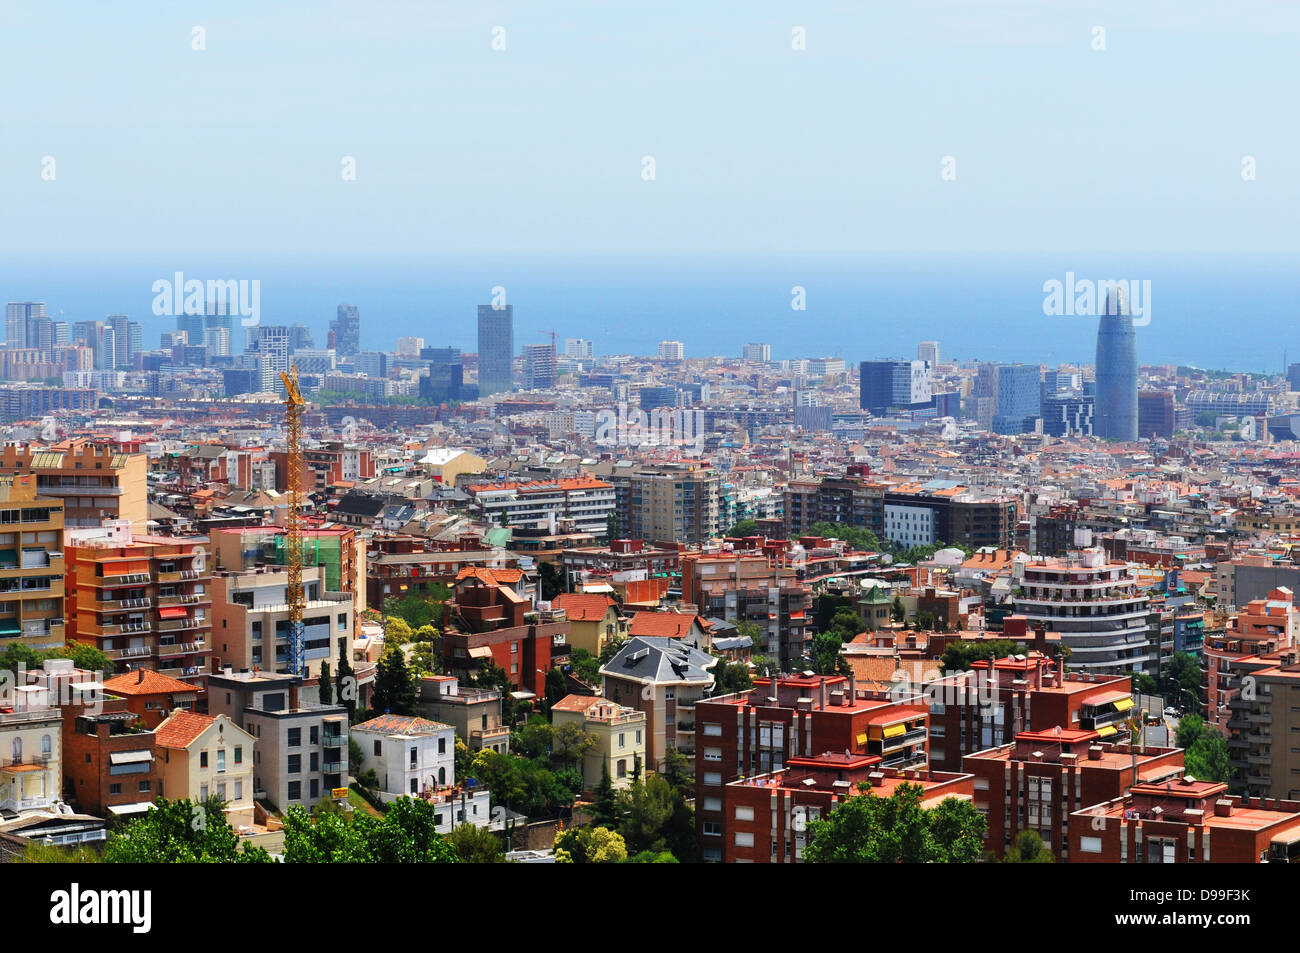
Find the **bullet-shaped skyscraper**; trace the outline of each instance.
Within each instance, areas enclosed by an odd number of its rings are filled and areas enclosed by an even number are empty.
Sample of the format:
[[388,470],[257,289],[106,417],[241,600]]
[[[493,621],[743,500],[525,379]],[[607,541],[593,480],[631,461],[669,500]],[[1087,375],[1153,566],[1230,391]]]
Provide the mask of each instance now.
[[1136,335],[1125,290],[1121,287],[1112,287],[1108,289],[1103,312],[1099,320],[1096,355],[1096,380],[1094,434],[1099,437],[1127,441],[1138,440],[1138,367]]
[[498,393],[507,392],[512,389],[513,335],[513,305],[495,306],[481,304],[478,308],[478,376],[480,396],[485,397]]

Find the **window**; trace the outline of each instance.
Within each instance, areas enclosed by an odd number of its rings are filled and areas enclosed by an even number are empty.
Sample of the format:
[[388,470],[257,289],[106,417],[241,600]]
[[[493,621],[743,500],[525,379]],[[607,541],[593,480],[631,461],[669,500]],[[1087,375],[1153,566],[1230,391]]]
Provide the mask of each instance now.
[[617,763],[617,777],[622,778],[626,777],[626,759],[620,759]]
[[206,801],[209,796],[209,788],[207,784],[202,784],[200,787],[200,801]]
[[382,741],[376,740],[373,746],[373,752],[375,756],[382,756]]
[[242,746],[236,746],[234,749],[234,764],[242,764]]
[[234,783],[234,798],[236,802],[243,799],[242,781],[236,780]]
[[226,771],[226,753],[225,749],[218,749],[217,754],[217,771],[221,773]]
[[445,736],[438,739],[438,754],[446,754],[446,744],[447,740]]
[[286,771],[290,774],[296,774],[301,773],[301,755],[296,754],[287,756]]
[[705,772],[704,777],[704,784],[708,786],[718,786],[722,785],[721,772]]
[[313,724],[309,729],[309,741],[311,745],[315,745],[319,743],[319,727]]
[[292,781],[287,784],[287,798],[292,801],[293,800],[301,800],[301,783],[298,781]]
[[314,751],[310,753],[309,759],[310,771],[314,773],[320,770],[319,753]]
[[704,809],[710,811],[719,811],[723,810],[721,798],[711,797],[704,800]]
[[412,747],[409,751],[409,761],[410,767],[415,768],[418,764],[418,748]]
[[754,834],[747,832],[736,832],[734,840],[734,844],[738,847],[754,847]]
[[120,783],[111,783],[110,786],[110,795],[121,795],[122,791],[122,787]]
[[625,737],[625,733],[620,732],[618,738],[618,747],[621,749],[626,746]]
[[297,747],[301,746],[301,728],[289,728],[287,734],[287,747]]
[[206,749],[200,752],[200,768],[207,768],[209,764],[208,752]]
[[409,792],[412,796],[418,794],[418,780],[415,778],[411,778],[409,785]]
[[226,784],[220,781],[217,785],[217,797],[223,801],[226,801]]
[[310,795],[313,800],[319,798],[320,792],[320,784],[319,780],[313,778],[310,782]]
[[734,816],[737,821],[754,821],[754,811],[752,807],[741,806],[737,806],[734,812]]
[[717,822],[702,822],[702,833],[707,836],[720,836],[722,833],[722,825]]

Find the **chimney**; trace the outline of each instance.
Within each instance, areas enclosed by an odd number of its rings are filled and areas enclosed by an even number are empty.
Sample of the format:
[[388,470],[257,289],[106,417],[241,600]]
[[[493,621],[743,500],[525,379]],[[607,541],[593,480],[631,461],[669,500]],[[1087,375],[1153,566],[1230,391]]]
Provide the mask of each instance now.
[[138,674],[137,679],[137,684],[142,684],[144,680],[145,671],[143,666],[137,670]]
[[819,709],[823,710],[827,708],[827,681],[824,675],[820,677],[819,690]]
[[1092,761],[1098,761],[1102,759],[1103,750],[1101,746],[1096,744],[1088,746],[1088,759]]
[[1225,817],[1231,816],[1233,812],[1233,802],[1229,799],[1223,798],[1215,801],[1214,808],[1214,816]]
[[288,694],[288,705],[290,710],[295,710],[299,708],[299,686],[296,680],[290,684]]
[[856,701],[856,675],[855,670],[850,667],[849,682],[849,703],[853,705]]

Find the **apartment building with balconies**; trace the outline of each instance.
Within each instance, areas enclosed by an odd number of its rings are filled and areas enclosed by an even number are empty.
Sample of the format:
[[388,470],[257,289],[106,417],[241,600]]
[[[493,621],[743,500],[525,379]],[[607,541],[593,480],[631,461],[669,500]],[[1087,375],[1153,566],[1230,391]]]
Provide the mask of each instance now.
[[431,720],[452,725],[458,736],[474,751],[486,749],[508,754],[510,745],[510,729],[502,720],[502,694],[499,690],[461,686],[459,678],[449,675],[425,675],[417,682],[417,704],[421,715]]
[[1031,628],[1040,623],[1051,631],[1060,633],[1060,642],[1070,648],[1070,666],[1075,670],[1116,674],[1155,670],[1160,646],[1152,637],[1149,621],[1149,598],[1138,589],[1137,579],[1126,563],[1109,562],[1101,549],[1088,549],[1065,559],[1040,559],[1024,563],[1023,574],[1015,583],[1014,602],[1017,613],[1025,615]]
[[1101,701],[1089,719],[1095,724],[1099,718],[1102,728],[1056,726],[1049,730],[1019,732],[1011,743],[964,757],[963,770],[974,775],[974,805],[988,820],[985,848],[1001,859],[1022,830],[1035,830],[1058,861],[1073,861],[1077,821],[1083,808],[1120,797],[1133,785],[1181,777],[1184,770],[1182,749],[1131,745],[1127,731],[1103,735],[1102,729],[1114,726]]
[[1158,782],[1135,784],[1121,796],[1073,813],[1070,819],[1069,856],[1072,863],[1300,863],[1300,800],[1227,795],[1227,784],[1182,777],[1170,777]]
[[208,714],[225,715],[254,737],[253,797],[264,798],[281,811],[296,804],[309,809],[320,801],[330,799],[332,790],[348,786],[348,714],[345,706],[310,704],[301,699],[301,677],[267,672],[235,672],[228,668],[208,680]]
[[[219,573],[212,578],[213,604],[212,652],[214,668],[230,667],[238,671],[261,670],[288,674],[290,625],[287,572],[268,568],[241,572]],[[318,566],[303,568],[303,654],[308,678],[318,677],[323,662],[335,669],[338,657],[351,657],[355,628],[354,598],[351,592],[333,592],[325,589],[325,569]]]
[[1252,600],[1230,619],[1222,630],[1206,633],[1203,645],[1203,658],[1206,719],[1217,725],[1220,731],[1230,733],[1234,711],[1250,709],[1250,699],[1241,699],[1242,679],[1254,671],[1285,663],[1287,652],[1300,646],[1300,610],[1294,605],[1291,589],[1278,587],[1269,591],[1267,598]]
[[62,714],[58,708],[43,707],[31,710],[0,710],[0,812],[18,813],[49,810],[59,804],[62,796]]
[[47,448],[10,446],[0,449],[0,475],[30,475],[35,478],[37,495],[49,499],[57,499],[63,502],[63,524],[65,531],[84,528],[96,528],[108,521],[124,521],[143,532],[147,521],[147,459],[144,454],[120,452],[113,447],[97,445],[87,439],[74,439]]
[[782,768],[733,781],[721,787],[721,814],[727,821],[706,820],[701,823],[701,838],[716,855],[706,858],[731,863],[800,863],[809,840],[808,824],[825,817],[850,798],[867,794],[888,799],[904,783],[922,787],[922,808],[933,808],[946,799],[972,800],[974,777],[968,774],[883,768],[880,756],[847,752],[825,752],[817,756],[792,756]]
[[63,500],[39,496],[35,474],[0,476],[0,652],[11,644],[20,644],[35,650],[60,648],[65,644],[64,598],[65,593],[63,543]]
[[126,522],[115,522],[98,529],[70,530],[65,558],[67,566],[65,605],[69,639],[89,643],[104,651],[119,673],[144,667],[188,683],[201,695],[210,672],[211,582],[206,536],[164,537],[134,534]]
[[551,707],[552,725],[556,728],[566,724],[576,725],[595,739],[595,743],[584,755],[582,770],[585,790],[596,790],[606,770],[615,789],[630,788],[639,764],[644,765],[646,758],[647,716],[645,712],[625,705],[618,705],[607,698],[570,694]]
[[794,758],[813,759],[828,752],[841,752],[856,759],[867,758],[878,770],[913,771],[927,768],[930,716],[925,697],[914,691],[886,692],[858,688],[855,676],[784,676],[756,679],[750,691],[700,700],[695,707],[695,737],[694,742],[697,827],[705,860],[722,860],[729,856],[723,847],[734,844],[722,788],[740,778],[781,772]]

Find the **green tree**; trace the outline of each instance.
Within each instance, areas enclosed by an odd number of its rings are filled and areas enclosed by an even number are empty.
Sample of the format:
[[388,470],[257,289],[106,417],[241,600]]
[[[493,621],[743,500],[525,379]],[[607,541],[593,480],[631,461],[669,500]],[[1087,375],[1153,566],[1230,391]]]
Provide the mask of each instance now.
[[558,834],[554,843],[557,863],[616,863],[626,861],[628,854],[625,839],[617,833],[603,826],[568,828]]
[[568,694],[567,687],[563,672],[553,667],[546,672],[545,683],[546,707],[548,712]]
[[378,662],[373,695],[372,707],[376,712],[406,715],[414,714],[416,706],[414,680],[407,666],[403,650],[394,646],[387,649]]
[[561,568],[552,563],[546,562],[540,562],[538,580],[541,599],[547,601],[552,600],[564,591],[564,574]]
[[220,798],[212,797],[203,802],[159,798],[154,809],[129,821],[118,831],[110,832],[104,851],[104,861],[110,863],[235,863],[269,862],[270,858],[264,849],[253,847],[239,848],[238,837],[227,820]]
[[49,657],[62,657],[71,659],[77,668],[101,673],[111,671],[113,667],[106,654],[93,645],[76,641],[70,641],[61,649],[55,649],[48,652]]
[[393,800],[382,817],[375,817],[367,813],[354,812],[350,820],[342,813],[330,813],[314,818],[301,806],[290,807],[284,814],[284,861],[291,863],[454,863],[459,861],[456,850],[449,841],[438,834],[436,828],[436,806],[422,799],[403,796]]
[[617,815],[617,807],[616,792],[613,786],[607,760],[602,766],[601,778],[594,791],[594,800],[590,808],[594,823],[600,825],[611,826],[616,823]]
[[547,759],[551,750],[553,735],[553,729],[544,716],[534,715],[529,720],[527,724],[512,733],[510,745],[512,751],[521,757],[537,760]]
[[900,623],[904,621],[906,617],[906,608],[900,596],[895,594],[891,607],[891,618],[893,622]]
[[678,791],[661,775],[651,774],[616,795],[616,812],[621,818],[618,829],[631,852],[668,850],[679,859],[696,860],[699,852],[694,826],[693,812]]
[[750,537],[760,535],[757,522],[751,519],[744,519],[735,523],[725,535],[732,538],[737,538]]
[[385,621],[384,641],[387,646],[400,646],[412,641],[413,629],[401,616],[386,616]]
[[747,666],[740,663],[730,662],[720,657],[713,671],[715,681],[713,690],[715,695],[721,695],[750,691],[753,681]]
[[1038,831],[1027,829],[1019,832],[1014,842],[1007,852],[1005,858],[1006,863],[1054,863],[1054,858],[1050,850],[1046,847]]
[[460,824],[446,837],[461,863],[505,863],[505,848],[501,838],[487,828],[471,824]]
[[321,704],[328,705],[332,704],[333,694],[333,687],[328,660],[322,660],[318,677],[319,695]]
[[693,761],[689,756],[679,751],[671,742],[666,748],[662,763],[662,768],[659,773],[683,798],[694,798]]
[[812,644],[810,662],[812,670],[816,673],[825,675],[834,674],[848,667],[840,653],[843,645],[842,637],[836,631],[828,631],[814,636]]
[[664,863],[673,864],[680,863],[670,852],[666,851],[657,852],[651,851],[643,851],[626,859],[625,863],[652,863],[659,864]]
[[28,841],[22,854],[13,861],[21,863],[68,863],[81,864],[102,862],[103,858],[94,848],[83,845],[68,847],[35,841]]
[[610,512],[607,517],[606,526],[606,544],[620,538],[621,530],[621,524],[619,518],[616,513]]
[[575,677],[589,685],[599,685],[602,681],[600,670],[602,663],[599,658],[593,656],[584,648],[573,648],[570,654],[570,666]]
[[1180,720],[1176,735],[1177,746],[1184,749],[1185,773],[1199,779],[1226,783],[1236,773],[1228,761],[1229,753],[1227,739],[1215,726],[1208,723],[1198,714],[1190,713]]
[[941,666],[945,672],[964,671],[969,670],[973,662],[992,658],[1004,658],[1010,655],[1025,652],[1024,644],[1004,639],[971,641],[960,640],[949,643],[945,650],[941,659]]
[[364,761],[364,754],[359,742],[354,738],[349,736],[349,772],[354,775],[360,772]]
[[807,862],[876,863],[972,862],[977,859],[986,827],[986,821],[969,802],[957,802],[941,811],[922,808],[923,788],[919,784],[903,783],[887,798],[877,797],[866,784],[861,786],[862,794],[843,801],[827,817],[808,823],[810,841],[803,853]]
[[338,660],[338,672],[335,683],[339,702],[345,706],[349,713],[349,722],[354,722],[357,702],[357,684],[355,674],[350,664],[345,651],[341,651]]
[[597,736],[585,730],[580,724],[570,721],[553,728],[551,742],[553,762],[563,767],[579,769],[587,753],[599,743]]

